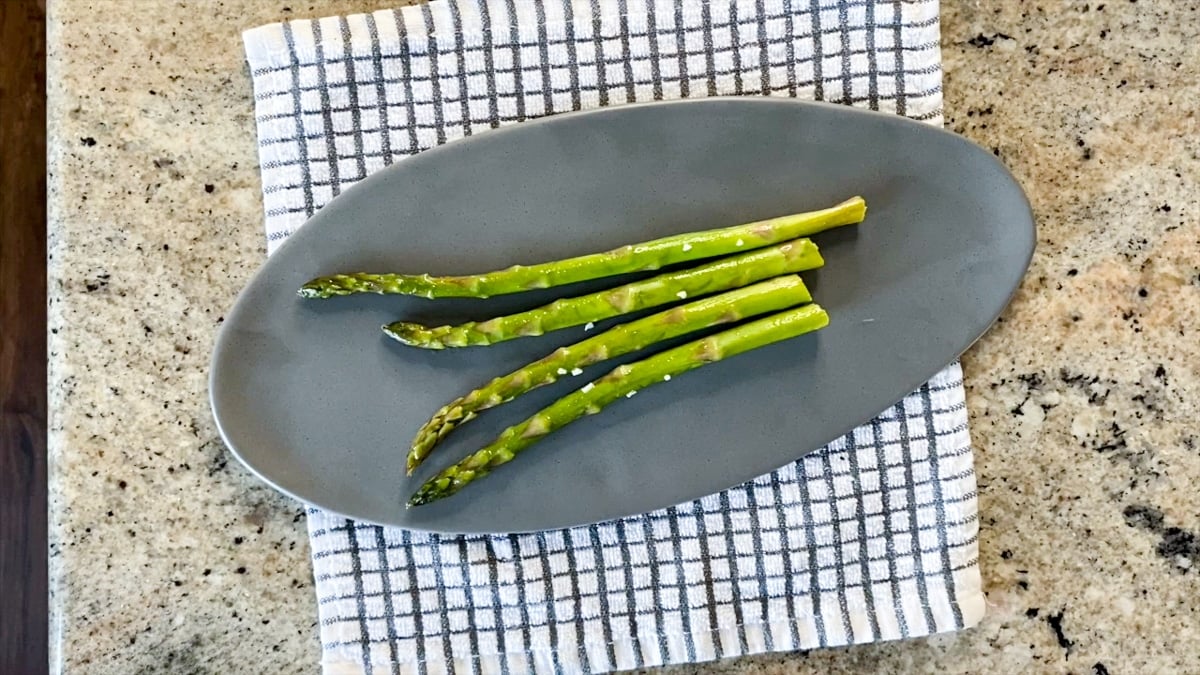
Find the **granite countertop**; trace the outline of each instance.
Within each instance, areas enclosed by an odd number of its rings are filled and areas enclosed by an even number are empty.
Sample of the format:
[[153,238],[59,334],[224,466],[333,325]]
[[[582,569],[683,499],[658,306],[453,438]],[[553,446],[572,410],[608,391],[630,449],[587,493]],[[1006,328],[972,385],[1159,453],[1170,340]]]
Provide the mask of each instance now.
[[[979,479],[981,564],[990,607],[982,626],[961,633],[892,644],[731,660],[698,668],[704,672],[1182,672],[1200,662],[1200,334],[1200,122],[1200,3],[1175,0],[1060,1],[942,0],[947,125],[1001,156],[1027,189],[1039,222],[1039,244],[1030,272],[1008,312],[964,360]],[[227,0],[193,6],[149,0],[55,0],[49,16],[50,310],[52,668],[57,672],[313,672],[317,666],[316,612],[302,508],[259,483],[227,455],[209,413],[205,384],[210,346],[226,306],[265,258],[251,93],[239,32],[270,21],[367,10],[397,3],[378,0]]]

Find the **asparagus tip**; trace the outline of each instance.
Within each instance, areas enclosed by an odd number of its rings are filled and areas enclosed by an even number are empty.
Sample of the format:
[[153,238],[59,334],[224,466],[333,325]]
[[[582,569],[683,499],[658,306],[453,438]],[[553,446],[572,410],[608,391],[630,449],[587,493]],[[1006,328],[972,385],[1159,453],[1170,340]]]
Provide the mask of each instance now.
[[425,505],[438,499],[442,496],[440,495],[429,496],[424,490],[418,490],[418,492],[414,493],[409,499],[406,504],[406,509],[419,506]]
[[429,331],[423,325],[401,321],[383,325],[382,330],[387,336],[405,345],[415,347],[432,350],[442,350],[446,348],[446,343],[439,339],[432,338],[428,336]]

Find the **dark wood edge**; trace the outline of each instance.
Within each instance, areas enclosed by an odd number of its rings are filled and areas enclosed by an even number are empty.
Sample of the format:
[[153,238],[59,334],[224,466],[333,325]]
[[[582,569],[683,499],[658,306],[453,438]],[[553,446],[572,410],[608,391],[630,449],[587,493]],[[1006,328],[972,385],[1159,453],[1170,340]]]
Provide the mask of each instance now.
[[0,673],[48,673],[46,481],[46,295],[45,10],[39,0],[0,0]]

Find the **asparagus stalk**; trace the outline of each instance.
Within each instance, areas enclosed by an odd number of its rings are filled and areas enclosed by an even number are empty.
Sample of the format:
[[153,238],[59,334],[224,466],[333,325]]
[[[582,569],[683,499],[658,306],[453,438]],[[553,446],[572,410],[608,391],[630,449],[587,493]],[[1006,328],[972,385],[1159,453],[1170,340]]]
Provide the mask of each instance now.
[[569,299],[561,299],[528,311],[479,322],[433,327],[407,322],[396,322],[382,327],[386,334],[405,344],[428,349],[488,345],[520,337],[534,336],[688,298],[744,286],[760,280],[819,267],[823,261],[815,244],[805,238],[722,259],[694,268],[667,273],[619,287]]
[[472,419],[481,411],[500,405],[536,388],[550,384],[567,374],[578,375],[583,368],[601,361],[639,350],[661,341],[708,327],[780,310],[812,301],[811,296],[799,276],[789,275],[699,300],[621,325],[572,345],[562,347],[541,359],[510,373],[499,377],[440,408],[416,434],[407,457],[407,471],[409,475],[429,454],[438,442],[458,426]]
[[506,269],[465,276],[445,276],[361,273],[332,275],[310,280],[298,292],[301,297],[322,298],[360,293],[416,295],[427,298],[450,297],[488,297],[562,285],[630,272],[654,270],[671,264],[731,254],[812,235],[831,228],[861,222],[865,216],[866,208],[864,200],[856,196],[830,208],[775,218],[727,228],[681,234],[621,247],[610,251],[526,266],[516,265]]
[[505,430],[490,444],[440,473],[422,485],[410,498],[408,506],[423,505],[449,496],[515,458],[517,454],[547,435],[585,415],[594,414],[623,397],[629,397],[642,389],[703,365],[821,328],[828,324],[828,314],[815,303],[766,317],[666,351],[634,363],[620,366],[605,376],[562,398],[524,421]]

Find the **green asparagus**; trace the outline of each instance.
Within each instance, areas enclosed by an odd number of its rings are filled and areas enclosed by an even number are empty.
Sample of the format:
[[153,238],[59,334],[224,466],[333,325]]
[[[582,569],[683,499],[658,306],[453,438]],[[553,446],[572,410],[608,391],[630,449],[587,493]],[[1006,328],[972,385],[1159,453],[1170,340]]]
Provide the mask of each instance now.
[[828,314],[815,303],[769,316],[663,352],[638,362],[620,366],[605,376],[564,397],[522,422],[505,430],[489,445],[443,471],[422,485],[410,498],[408,506],[423,505],[452,495],[473,481],[483,477],[496,468],[514,459],[516,455],[550,433],[585,415],[594,414],[623,397],[631,397],[641,389],[708,363],[821,328],[828,324]]
[[309,281],[298,292],[301,297],[318,298],[363,293],[414,295],[427,298],[450,297],[486,297],[551,287],[631,272],[655,270],[671,264],[731,254],[804,237],[835,227],[862,222],[866,209],[864,199],[856,196],[831,208],[770,219],[727,228],[681,234],[621,247],[610,251],[526,266],[517,265],[501,270],[466,276],[445,276],[361,273],[326,276]]
[[722,259],[695,268],[667,273],[619,287],[569,299],[560,299],[529,311],[478,322],[432,327],[406,322],[397,322],[383,326],[385,333],[404,344],[429,349],[488,345],[520,337],[541,335],[547,332],[606,319],[611,317],[684,299],[739,287],[764,279],[819,267],[823,261],[815,244],[805,238]]
[[799,276],[789,275],[696,301],[618,326],[572,345],[561,347],[545,357],[506,375],[495,378],[483,386],[443,406],[416,434],[407,458],[407,470],[409,474],[427,457],[437,443],[459,425],[472,419],[481,411],[503,404],[533,389],[550,384],[567,374],[580,375],[583,368],[601,361],[636,351],[661,341],[708,327],[780,310],[811,301],[811,296]]

